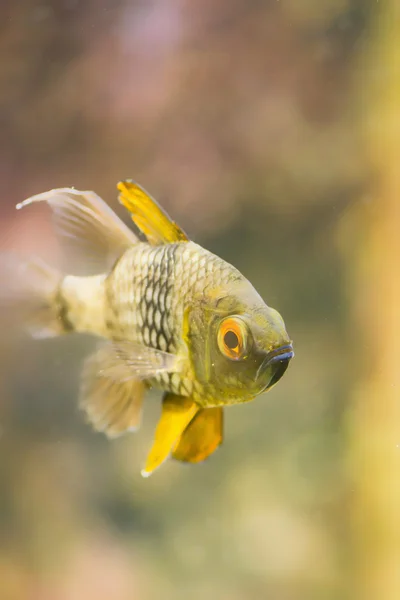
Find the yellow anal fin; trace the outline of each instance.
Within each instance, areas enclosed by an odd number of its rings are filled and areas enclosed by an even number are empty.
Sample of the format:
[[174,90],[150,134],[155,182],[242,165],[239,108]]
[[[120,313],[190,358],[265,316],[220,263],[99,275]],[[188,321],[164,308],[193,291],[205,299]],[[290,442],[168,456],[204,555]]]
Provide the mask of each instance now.
[[223,438],[223,411],[222,406],[208,409],[201,409],[189,424],[182,435],[172,455],[176,459],[180,461],[194,463],[201,462],[210,456],[219,446],[222,442]]
[[147,477],[167,459],[182,434],[199,409],[197,405],[189,398],[167,393],[163,398],[162,413],[155,432],[154,442],[147,459],[145,467],[142,471],[142,476]]
[[153,245],[189,241],[188,237],[181,228],[177,225],[151,196],[142,188],[137,184],[129,180],[116,184],[119,191],[119,202],[131,213],[131,217],[135,224],[139,229],[147,238],[148,242]]

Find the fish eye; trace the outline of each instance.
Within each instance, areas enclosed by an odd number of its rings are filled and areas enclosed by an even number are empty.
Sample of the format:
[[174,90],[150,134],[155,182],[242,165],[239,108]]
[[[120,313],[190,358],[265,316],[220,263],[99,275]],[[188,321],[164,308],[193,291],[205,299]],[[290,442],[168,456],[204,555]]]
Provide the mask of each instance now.
[[220,323],[218,331],[218,345],[220,350],[223,355],[232,360],[239,360],[245,358],[249,349],[249,336],[247,326],[243,320],[237,317],[228,317]]
[[229,330],[225,333],[224,338],[224,343],[229,349],[234,351],[234,350],[238,348],[239,344],[239,339],[236,333],[232,330]]

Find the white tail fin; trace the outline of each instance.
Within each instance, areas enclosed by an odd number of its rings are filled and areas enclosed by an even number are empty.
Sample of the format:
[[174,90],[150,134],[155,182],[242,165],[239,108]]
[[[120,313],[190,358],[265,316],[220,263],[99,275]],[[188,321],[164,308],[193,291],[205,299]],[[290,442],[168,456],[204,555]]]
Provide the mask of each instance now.
[[63,326],[58,314],[57,295],[62,276],[58,271],[48,266],[38,258],[25,262],[21,261],[14,257],[7,255],[0,256],[0,306],[1,312],[7,326],[27,329],[35,337],[52,337],[63,333]]
[[58,234],[68,257],[68,271],[76,275],[84,275],[104,273],[108,271],[125,250],[138,242],[138,237],[130,230],[104,201],[92,191],[81,191],[71,188],[61,188],[52,190],[34,196],[17,205],[17,210],[32,204],[44,202],[48,204],[52,210],[56,233]]

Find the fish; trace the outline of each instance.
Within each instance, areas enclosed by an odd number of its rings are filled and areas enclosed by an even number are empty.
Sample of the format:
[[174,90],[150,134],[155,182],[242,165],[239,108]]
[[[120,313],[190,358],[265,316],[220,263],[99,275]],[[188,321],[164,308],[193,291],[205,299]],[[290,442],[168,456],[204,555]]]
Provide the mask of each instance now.
[[141,473],[146,478],[170,457],[182,462],[194,464],[206,460],[221,445],[224,435],[224,408],[251,401],[263,392],[268,391],[281,379],[294,355],[293,345],[280,314],[265,303],[253,286],[235,267],[191,240],[158,203],[137,183],[128,179],[117,184],[119,202],[129,213],[134,227],[127,226],[105,201],[92,191],[80,191],[74,188],[59,188],[35,195],[17,205],[18,210],[43,202],[51,209],[55,230],[69,258],[79,266],[80,272],[66,273],[36,258],[21,261],[11,269],[4,286],[8,300],[33,337],[44,338],[73,333],[90,334],[99,341],[95,351],[85,359],[80,380],[79,405],[94,429],[112,438],[137,430],[141,425],[144,397],[150,388],[163,392],[160,417],[155,430],[153,442]]

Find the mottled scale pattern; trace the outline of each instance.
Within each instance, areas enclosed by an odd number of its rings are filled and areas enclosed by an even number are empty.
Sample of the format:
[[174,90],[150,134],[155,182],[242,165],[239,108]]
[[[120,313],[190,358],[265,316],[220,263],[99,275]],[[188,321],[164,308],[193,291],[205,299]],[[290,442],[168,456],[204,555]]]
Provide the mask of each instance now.
[[[239,272],[224,261],[193,242],[183,242],[156,246],[140,243],[125,252],[116,264],[106,281],[106,322],[110,337],[117,339],[124,339],[136,342],[181,356],[187,356],[187,349],[182,337],[183,320],[185,309],[201,296],[208,284],[225,283]],[[182,373],[161,373],[149,383],[167,391],[188,396],[194,392],[194,376],[188,360],[188,369]]]

